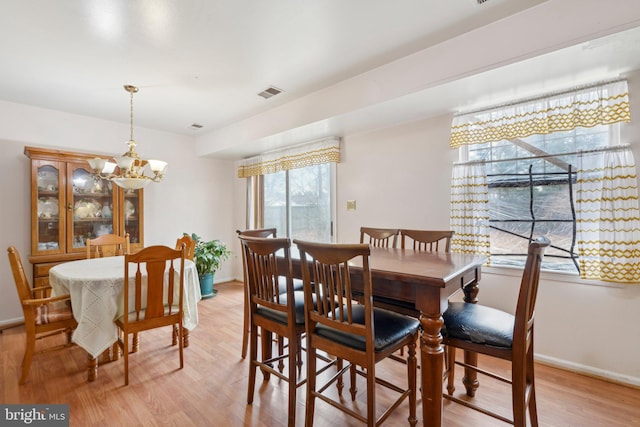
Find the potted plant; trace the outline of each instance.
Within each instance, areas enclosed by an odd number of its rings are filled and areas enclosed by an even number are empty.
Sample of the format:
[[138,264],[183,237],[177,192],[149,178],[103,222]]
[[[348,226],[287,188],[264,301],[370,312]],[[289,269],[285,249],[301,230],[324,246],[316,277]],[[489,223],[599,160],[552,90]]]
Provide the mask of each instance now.
[[[226,244],[219,240],[204,241],[197,234],[193,233],[190,236],[196,243],[194,254],[194,260],[199,277],[201,292],[203,299],[214,297],[217,291],[213,291],[213,281],[215,272],[220,268],[222,261],[227,260],[231,253],[227,248]],[[183,234],[188,235],[188,233]]]

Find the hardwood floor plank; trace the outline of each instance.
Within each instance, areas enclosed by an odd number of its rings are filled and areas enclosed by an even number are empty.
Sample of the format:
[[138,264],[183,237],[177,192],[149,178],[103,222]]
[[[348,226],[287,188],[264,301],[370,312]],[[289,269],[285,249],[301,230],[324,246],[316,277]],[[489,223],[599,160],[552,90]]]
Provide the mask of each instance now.
[[[192,426],[250,426],[255,427],[286,426],[287,387],[285,383],[272,376],[266,384],[258,372],[254,404],[247,405],[248,360],[241,359],[242,301],[242,284],[235,282],[217,285],[217,297],[199,302],[200,325],[190,334],[190,346],[185,349],[185,367],[180,371],[177,347],[171,347],[171,332],[169,328],[141,333],[141,351],[130,356],[130,386],[124,387],[123,359],[100,366],[97,380],[91,384],[86,381],[86,352],[77,346],[38,355],[34,358],[27,384],[18,387],[21,360],[24,349],[24,328],[20,326],[4,330],[0,335],[0,400],[4,403],[69,403],[72,426],[154,426],[159,425]],[[584,376],[536,363],[536,380],[539,422],[541,426],[575,426],[588,427],[640,425],[640,390]],[[451,402],[444,401],[444,425],[448,427],[491,427],[505,424]],[[475,399],[506,415],[510,415],[510,392],[507,386],[482,378]],[[362,426],[359,422],[321,402],[316,402],[315,427]],[[385,377],[404,378],[406,366],[387,360],[377,366],[377,373]],[[390,426],[407,425],[408,405],[404,403],[384,424]],[[304,425],[305,390],[302,386],[297,392],[296,425]],[[393,396],[379,388],[377,405],[379,414]],[[506,370],[507,364],[481,357],[480,363],[491,368]],[[365,410],[364,383],[360,383],[355,409]],[[456,372],[456,395],[463,395],[462,372]],[[49,338],[50,344],[63,338]]]

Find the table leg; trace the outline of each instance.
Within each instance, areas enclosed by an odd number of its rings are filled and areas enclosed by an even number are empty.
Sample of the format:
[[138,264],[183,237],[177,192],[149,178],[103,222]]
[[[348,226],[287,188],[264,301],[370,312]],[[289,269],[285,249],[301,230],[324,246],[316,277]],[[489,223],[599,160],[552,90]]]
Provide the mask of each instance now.
[[189,346],[189,331],[186,327],[182,329],[183,333],[183,347],[185,348]]
[[88,367],[88,382],[92,382],[96,380],[98,372],[98,366],[97,359],[92,356],[88,353],[87,369]]
[[112,346],[111,361],[116,361],[120,359],[120,350],[119,345],[117,340]]
[[[465,367],[465,373],[462,381],[465,387],[467,396],[474,397],[476,391],[479,386],[479,383],[477,379],[477,372],[471,369]],[[464,287],[463,288],[465,302],[474,304],[478,302],[477,296],[479,291],[478,284],[477,282],[473,282]],[[465,351],[464,354],[464,363],[471,366],[477,366],[477,353]]]
[[425,426],[441,426],[443,409],[442,396],[443,389],[442,380],[444,361],[444,350],[442,346],[442,336],[440,333],[443,323],[442,315],[439,313],[421,313],[420,320],[423,330],[420,341],[421,363],[422,387],[423,422]]

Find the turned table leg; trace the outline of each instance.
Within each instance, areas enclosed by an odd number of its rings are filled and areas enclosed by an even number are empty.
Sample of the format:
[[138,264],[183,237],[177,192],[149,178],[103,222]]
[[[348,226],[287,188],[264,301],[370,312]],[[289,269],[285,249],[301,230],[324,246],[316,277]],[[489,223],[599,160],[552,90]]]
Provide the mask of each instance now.
[[442,426],[442,413],[443,409],[442,396],[442,375],[444,363],[444,350],[442,346],[442,336],[440,333],[443,323],[443,319],[439,312],[435,313],[426,313],[422,312],[420,318],[421,325],[423,331],[420,340],[422,388],[423,421],[424,425],[437,426]]
[[92,382],[96,380],[98,372],[98,366],[97,359],[95,358],[90,354],[88,354],[87,369],[88,367],[88,382]]

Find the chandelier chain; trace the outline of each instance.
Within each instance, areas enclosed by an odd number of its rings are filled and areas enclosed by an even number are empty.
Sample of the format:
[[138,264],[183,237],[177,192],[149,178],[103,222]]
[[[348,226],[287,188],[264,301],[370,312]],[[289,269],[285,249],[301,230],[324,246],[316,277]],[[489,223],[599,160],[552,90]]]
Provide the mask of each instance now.
[[133,141],[133,98],[134,90],[130,91],[130,141]]

